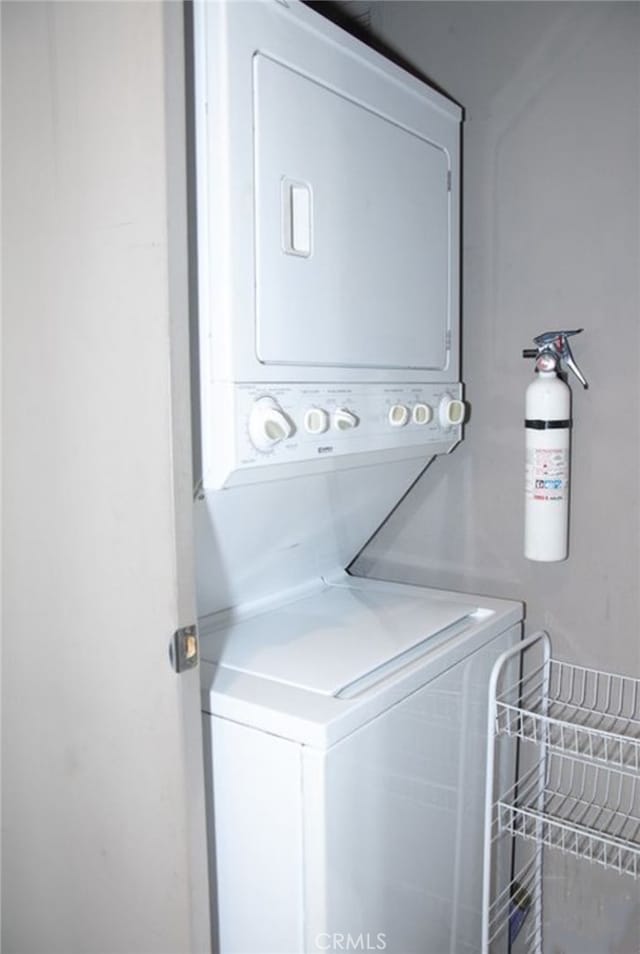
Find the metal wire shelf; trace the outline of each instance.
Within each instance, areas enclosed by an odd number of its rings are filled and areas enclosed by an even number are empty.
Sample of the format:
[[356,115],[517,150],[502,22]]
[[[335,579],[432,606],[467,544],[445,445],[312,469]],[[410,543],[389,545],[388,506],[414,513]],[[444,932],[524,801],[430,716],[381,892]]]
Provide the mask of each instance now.
[[496,894],[489,908],[489,934],[488,941],[491,948],[506,949],[513,944],[518,936],[518,954],[535,954],[540,949],[541,939],[539,935],[540,921],[535,915],[535,903],[537,895],[536,874],[540,861],[538,853],[543,849],[539,848],[520,868],[513,878]]
[[500,831],[505,831],[548,847],[557,848],[588,861],[636,878],[640,878],[640,778],[553,753],[546,759],[544,787],[540,789],[540,764],[535,765],[524,777],[498,800],[497,815]]
[[[543,954],[543,849],[554,848],[610,870],[640,880],[640,679],[602,672],[551,659],[550,637],[541,631],[501,655],[495,666],[490,679],[485,824],[482,954],[496,954],[510,949],[514,915],[522,918],[517,950],[527,954]],[[502,748],[522,742],[521,760],[532,766],[504,791],[499,783]],[[529,860],[516,877],[506,877],[496,860],[507,838],[529,846]],[[526,652],[538,643],[542,649],[542,663],[503,687],[519,655],[529,663]],[[527,901],[528,924],[524,923],[523,896]]]
[[590,669],[550,659],[535,670],[504,689],[496,698],[496,732],[543,744],[549,749],[634,773],[640,772],[640,679]]

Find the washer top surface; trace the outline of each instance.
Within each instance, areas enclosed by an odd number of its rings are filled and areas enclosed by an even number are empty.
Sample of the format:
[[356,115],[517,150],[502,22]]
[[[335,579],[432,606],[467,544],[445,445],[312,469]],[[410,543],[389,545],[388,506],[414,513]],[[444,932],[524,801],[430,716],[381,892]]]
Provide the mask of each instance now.
[[289,600],[238,620],[223,612],[200,620],[202,711],[211,716],[228,719],[303,744],[326,749],[454,665],[462,663],[489,642],[522,620],[522,604],[485,597],[345,576],[316,586]]
[[467,605],[444,599],[435,601],[415,590],[411,593],[332,586],[312,595],[213,632],[203,640],[202,653],[204,659],[235,671],[329,696],[337,696],[356,681],[372,673],[467,617],[472,609]]

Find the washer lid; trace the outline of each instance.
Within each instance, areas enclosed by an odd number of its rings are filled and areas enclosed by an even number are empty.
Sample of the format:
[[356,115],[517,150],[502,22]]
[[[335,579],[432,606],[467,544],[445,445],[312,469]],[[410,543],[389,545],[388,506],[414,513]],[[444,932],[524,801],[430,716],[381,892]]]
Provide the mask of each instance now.
[[357,680],[367,676],[440,633],[446,628],[468,617],[474,608],[466,604],[424,596],[370,589],[353,589],[341,586],[331,586],[321,592],[214,632],[202,640],[202,658],[232,670],[329,696],[336,696]]

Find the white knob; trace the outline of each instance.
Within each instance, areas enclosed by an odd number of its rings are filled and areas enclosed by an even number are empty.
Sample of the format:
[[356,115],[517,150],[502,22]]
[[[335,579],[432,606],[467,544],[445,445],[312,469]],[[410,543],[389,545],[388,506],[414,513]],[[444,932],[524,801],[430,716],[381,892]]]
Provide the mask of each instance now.
[[465,402],[454,398],[450,395],[446,393],[441,400],[439,408],[439,417],[441,426],[446,428],[464,423],[466,414],[466,407]]
[[255,402],[251,410],[249,418],[249,436],[254,446],[261,451],[267,451],[282,441],[292,436],[295,431],[295,426],[279,406],[276,401],[268,397],[264,397]]
[[333,415],[333,426],[339,430],[348,430],[358,426],[359,421],[356,415],[350,411],[344,408],[340,408],[335,411]]
[[406,425],[409,419],[409,410],[405,405],[399,404],[395,404],[390,409],[388,415],[388,420],[392,427],[401,427]]
[[412,418],[414,423],[420,425],[428,424],[432,419],[433,415],[433,411],[431,407],[424,403],[418,403],[413,407]]
[[324,409],[314,407],[308,409],[305,414],[304,421],[304,426],[307,432],[314,435],[323,433],[329,428],[329,414]]

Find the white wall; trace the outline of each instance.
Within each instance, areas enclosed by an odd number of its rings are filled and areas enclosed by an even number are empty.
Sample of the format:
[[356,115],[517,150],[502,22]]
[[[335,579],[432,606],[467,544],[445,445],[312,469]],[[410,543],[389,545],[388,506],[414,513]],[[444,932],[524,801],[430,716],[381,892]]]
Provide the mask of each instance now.
[[[186,791],[182,718],[199,732],[197,672],[186,682],[169,668],[169,636],[194,613],[189,561],[176,565],[177,546],[191,537],[180,514],[190,514],[190,453],[182,438],[174,460],[172,426],[189,435],[187,376],[182,368],[182,401],[172,395],[172,341],[181,317],[180,362],[187,356],[182,33],[181,6],[156,3],[17,3],[2,3],[2,84],[4,448],[3,787],[3,950],[4,954],[182,953],[207,947],[203,830],[190,844],[199,846],[200,860],[189,859],[189,821],[202,819],[202,786]],[[200,897],[200,922],[193,923],[194,897]]]
[[[634,3],[375,3],[373,24],[383,39],[465,107],[463,249],[463,371],[472,412],[463,447],[431,466],[362,555],[354,572],[526,600],[529,630],[542,625],[551,631],[556,655],[588,665],[636,674],[640,673],[640,516],[639,339],[640,7]],[[589,392],[575,384],[571,553],[567,563],[547,565],[526,562],[522,554],[523,490],[523,398],[533,367],[519,356],[537,332],[562,327],[585,327],[573,350],[589,381]],[[616,876],[603,878],[568,860],[549,865],[547,914],[551,923],[546,949],[552,954],[598,954],[636,950],[640,926],[639,887]]]

